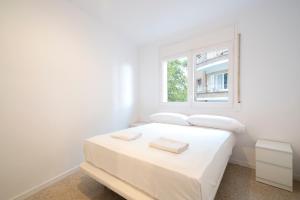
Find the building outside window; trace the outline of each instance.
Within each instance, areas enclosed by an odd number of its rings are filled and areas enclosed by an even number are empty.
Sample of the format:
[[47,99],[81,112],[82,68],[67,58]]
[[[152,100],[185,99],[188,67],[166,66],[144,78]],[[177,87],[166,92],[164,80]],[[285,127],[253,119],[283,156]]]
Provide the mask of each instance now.
[[195,60],[194,65],[194,102],[228,102],[228,76],[229,50],[225,48],[226,49],[221,49],[206,51],[196,54],[194,60]]

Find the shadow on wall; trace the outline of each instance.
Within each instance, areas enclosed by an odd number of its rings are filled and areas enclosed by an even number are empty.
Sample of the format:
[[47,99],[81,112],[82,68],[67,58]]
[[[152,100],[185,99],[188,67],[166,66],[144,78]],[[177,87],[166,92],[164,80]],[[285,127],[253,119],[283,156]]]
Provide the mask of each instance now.
[[135,99],[134,90],[135,86],[134,85],[134,81],[133,66],[127,63],[119,65],[118,64],[114,65],[113,74],[114,74],[113,79],[113,90],[112,94],[113,108],[112,106],[113,111],[114,119],[119,119],[114,121],[115,125],[118,127],[124,127],[128,126],[128,125],[132,119],[130,119],[130,118],[135,110],[133,110],[134,104],[134,97]]
[[255,160],[255,141],[257,141],[250,136],[252,135],[249,135],[247,129],[246,132],[242,134],[236,134],[236,141],[238,141],[236,146],[234,147],[233,152],[236,152],[232,154],[237,156],[232,157],[231,160],[233,162],[241,165],[246,166],[253,168],[255,168],[255,164],[254,166]]

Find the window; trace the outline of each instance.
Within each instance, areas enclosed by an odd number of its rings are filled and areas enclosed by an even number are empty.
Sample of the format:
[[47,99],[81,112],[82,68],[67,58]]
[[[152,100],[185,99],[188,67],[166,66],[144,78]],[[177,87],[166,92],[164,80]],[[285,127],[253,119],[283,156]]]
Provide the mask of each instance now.
[[190,50],[185,52],[177,57],[164,59],[162,62],[162,94],[161,98],[163,103],[178,103],[182,105],[199,106],[214,106],[216,105],[221,106],[231,106],[235,98],[233,88],[235,83],[233,77],[234,76],[233,72],[237,73],[236,69],[234,72],[233,59],[234,58],[233,51],[234,47],[232,42],[227,42],[214,46],[208,47],[198,50]]
[[187,66],[188,62],[188,58],[186,57],[180,57],[182,58],[171,59],[163,62],[163,94],[163,102],[186,102],[188,97],[188,75],[187,77],[188,71]]
[[[211,73],[207,75],[207,83],[208,89],[207,87],[207,92],[213,93],[214,92],[226,92],[228,91],[227,86],[227,78],[228,74],[225,70],[224,72],[215,73]],[[202,93],[206,92],[202,90]]]
[[193,76],[194,74],[194,102],[228,102],[228,80],[229,58],[229,48],[222,48],[208,51],[203,51],[194,55],[194,65],[193,67],[194,71]]

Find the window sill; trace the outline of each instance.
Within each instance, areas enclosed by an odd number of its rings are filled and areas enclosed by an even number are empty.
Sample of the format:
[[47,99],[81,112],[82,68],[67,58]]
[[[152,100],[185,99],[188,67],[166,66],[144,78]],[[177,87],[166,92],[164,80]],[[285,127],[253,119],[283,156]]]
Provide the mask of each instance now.
[[195,109],[199,108],[204,109],[208,108],[209,109],[227,109],[236,110],[240,110],[240,103],[234,103],[231,101],[227,102],[160,102],[159,106],[162,108],[166,108],[173,109],[177,108],[186,109]]

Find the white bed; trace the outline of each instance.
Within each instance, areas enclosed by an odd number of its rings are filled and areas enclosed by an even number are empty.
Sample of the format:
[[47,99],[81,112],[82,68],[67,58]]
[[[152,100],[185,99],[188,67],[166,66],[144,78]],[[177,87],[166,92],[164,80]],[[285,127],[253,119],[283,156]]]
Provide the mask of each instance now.
[[[81,164],[81,168],[98,181],[128,199],[144,199],[175,200],[179,199],[208,200],[213,199],[216,193],[234,145],[235,141],[233,133],[227,131],[200,127],[153,123],[148,125],[122,130],[123,131],[135,131],[144,134],[139,139],[132,141],[124,141],[116,139],[110,137],[110,134],[100,135],[86,140],[84,147],[85,162]],[[189,148],[184,152],[180,154],[175,154],[152,148],[147,145],[158,137],[165,137],[189,143]]]

